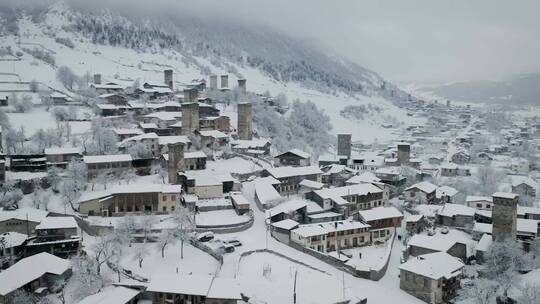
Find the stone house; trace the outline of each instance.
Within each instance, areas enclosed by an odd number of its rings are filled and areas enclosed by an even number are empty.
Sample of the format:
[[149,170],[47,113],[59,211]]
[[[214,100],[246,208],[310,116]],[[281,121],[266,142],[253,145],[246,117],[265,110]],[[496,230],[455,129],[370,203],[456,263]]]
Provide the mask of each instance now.
[[492,197],[474,196],[467,196],[465,200],[468,207],[474,208],[480,210],[484,210],[491,211],[493,206],[493,201]]
[[292,149],[280,154],[274,157],[274,164],[277,166],[289,166],[298,167],[309,166],[311,163],[311,155],[305,152],[298,149]]
[[413,185],[405,189],[403,193],[405,201],[412,202],[416,202],[422,204],[431,204],[435,202],[436,196],[436,192],[437,186],[429,182],[425,181]]
[[132,169],[132,159],[131,155],[127,154],[119,154],[117,155],[108,155],[86,156],[83,157],[83,162],[86,164],[89,178],[93,178],[100,174],[108,173],[117,175]]
[[475,209],[464,205],[447,203],[443,207],[436,217],[440,225],[455,227],[463,227],[461,228],[471,227],[474,225]]
[[426,302],[435,304],[446,303],[457,295],[460,285],[460,281],[463,276],[464,264],[456,258],[444,252],[438,252],[424,255],[410,259],[399,266],[400,272],[400,289]]
[[0,233],[11,232],[17,232],[23,234],[30,235],[34,235],[36,226],[48,216],[49,212],[33,208],[22,208],[12,211],[0,210]]
[[78,252],[81,242],[78,225],[74,218],[69,216],[61,217],[52,216],[44,219],[36,228],[36,233],[37,237],[29,241],[26,246],[26,254],[30,255],[42,252],[46,252],[61,257],[67,257]]
[[370,242],[369,230],[370,226],[361,222],[349,220],[330,222],[321,223],[300,225],[291,231],[291,241],[303,247],[324,253],[343,249],[352,248],[365,245]]
[[68,163],[72,160],[78,160],[82,158],[82,152],[80,148],[48,148],[44,150],[44,151],[47,162],[47,166],[53,166],[66,167]]
[[438,234],[434,236],[419,234],[417,234],[409,239],[407,246],[407,255],[417,257],[426,254],[437,252],[445,252],[466,262],[471,255],[468,249],[470,242],[468,239],[457,238],[447,235]]
[[405,223],[406,231],[411,235],[420,233],[424,230],[427,225],[427,223],[426,219],[423,215],[419,214],[415,214],[417,215],[411,215],[405,218]]
[[354,185],[334,188],[329,188],[313,191],[309,198],[314,201],[325,210],[334,210],[347,216],[351,216],[356,212],[360,210],[367,210],[376,207],[386,206],[386,202],[383,198],[383,190],[372,184],[358,184]]
[[367,210],[360,210],[356,215],[355,213],[354,218],[369,225],[370,225],[370,242],[373,243],[386,241],[396,232],[396,228],[401,226],[401,222],[403,218],[403,214],[394,207],[377,207]]
[[279,193],[295,193],[299,191],[300,187],[300,183],[304,180],[309,180],[317,182],[322,182],[322,172],[318,166],[314,166],[292,167],[286,166],[288,167],[278,167],[266,169],[262,172],[263,177],[271,176],[281,183],[274,185],[276,189]]
[[155,133],[146,133],[130,137],[125,139],[119,143],[119,148],[125,151],[129,151],[130,147],[135,144],[143,144],[147,149],[147,150],[151,152],[153,157],[156,158],[160,153],[159,140],[159,136]]

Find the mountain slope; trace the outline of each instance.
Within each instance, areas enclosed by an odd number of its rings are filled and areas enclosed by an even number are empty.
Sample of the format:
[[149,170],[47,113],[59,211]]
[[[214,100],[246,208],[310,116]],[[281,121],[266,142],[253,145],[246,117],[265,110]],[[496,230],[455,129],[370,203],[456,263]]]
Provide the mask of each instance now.
[[[403,93],[374,73],[361,68],[329,57],[289,38],[274,33],[239,39],[243,35],[249,35],[250,30],[243,32],[240,25],[223,25],[221,33],[214,30],[216,25],[185,19],[182,35],[172,36],[163,30],[163,25],[146,23],[132,16],[128,18],[109,12],[96,13],[91,11],[75,10],[59,2],[49,7],[17,13],[16,27],[9,23],[6,27],[13,30],[0,38],[0,44],[9,47],[12,54],[20,53],[20,61],[5,61],[0,58],[0,70],[12,72],[23,81],[37,80],[60,91],[67,91],[56,78],[56,69],[61,66],[68,66],[78,75],[100,73],[104,78],[130,86],[136,81],[163,82],[163,69],[170,68],[174,70],[176,84],[182,84],[209,74],[231,73],[230,83],[235,84],[238,77],[248,78],[248,90],[258,93],[269,91],[273,96],[284,92],[290,101],[298,98],[303,101],[310,100],[330,116],[334,133],[346,132],[353,133],[353,139],[367,141],[391,139],[397,136],[395,130],[381,128],[381,124],[391,120],[399,124],[417,123],[416,119],[408,117],[405,111],[393,104]],[[381,109],[376,113],[366,113],[365,119],[344,119],[339,113],[345,106],[355,106],[375,104]],[[55,61],[52,65],[34,57],[32,53],[35,49],[54,57]],[[286,71],[290,66],[286,64],[288,58],[295,61],[306,69]],[[357,92],[349,83],[361,84],[362,90]],[[256,58],[267,58],[260,64],[249,63]],[[235,124],[233,109],[224,109],[230,113]],[[228,36],[212,41],[220,33]],[[201,44],[206,41],[212,42],[212,47]],[[181,25],[176,24],[170,28],[178,29]],[[280,72],[272,76],[271,70]]]

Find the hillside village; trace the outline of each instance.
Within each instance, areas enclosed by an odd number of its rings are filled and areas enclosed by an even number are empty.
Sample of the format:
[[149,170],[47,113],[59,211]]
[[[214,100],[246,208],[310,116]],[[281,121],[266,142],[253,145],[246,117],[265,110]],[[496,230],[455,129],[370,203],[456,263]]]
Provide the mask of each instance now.
[[[92,120],[89,133],[69,134],[69,126],[61,139],[34,136],[15,143],[8,130],[3,130],[1,173],[3,210],[0,214],[2,271],[0,275],[2,303],[22,303],[48,300],[54,303],[105,303],[101,299],[114,298],[116,303],[278,303],[289,302],[294,293],[301,302],[344,303],[377,303],[383,298],[406,299],[406,303],[445,303],[461,294],[465,282],[481,281],[483,264],[490,263],[492,247],[499,241],[511,239],[504,246],[536,254],[540,207],[536,206],[538,127],[537,119],[505,119],[496,113],[466,106],[407,99],[399,104],[411,114],[426,117],[428,124],[403,128],[400,141],[367,145],[352,141],[351,134],[337,134],[334,153],[321,155],[316,160],[310,153],[297,149],[274,151],[271,138],[257,136],[247,79],[238,79],[236,84],[229,83],[228,75],[213,75],[179,86],[172,70],[164,70],[162,83],[143,83],[137,88],[127,88],[96,73],[87,87],[97,96],[94,104],[83,104],[63,93],[40,94],[48,111],[69,110],[67,114],[84,111]],[[222,115],[220,95],[232,90],[245,102],[234,103],[236,117]],[[12,101],[27,92],[11,92],[3,106],[6,112],[12,111]],[[510,299],[522,297],[519,291],[508,287],[504,295]],[[17,151],[28,144],[40,147],[30,154]],[[282,284],[293,280],[299,283],[296,290]],[[328,287],[333,292],[312,290],[314,286]],[[516,277],[524,273],[534,269],[514,269]],[[267,293],[284,287],[283,294]],[[265,99],[277,111],[271,96]],[[538,284],[533,275],[530,284]]]
[[[285,96],[250,85],[256,80],[221,70],[184,74],[179,68],[150,61],[136,68],[139,77],[132,76],[134,65],[101,61],[83,75],[77,72],[88,67],[57,66],[45,44],[19,43],[0,49],[0,217],[0,304],[27,303],[211,304],[314,303],[355,304],[378,303],[452,303],[475,304],[498,303],[540,303],[540,205],[537,200],[540,175],[540,118],[533,112],[506,112],[496,108],[408,96],[392,101],[392,105],[350,105],[336,110],[337,117],[326,117],[317,103],[289,102]],[[280,127],[272,117],[287,117],[295,106],[312,110],[297,124],[320,130],[296,142],[291,129],[286,139],[263,135]],[[363,126],[353,129],[344,124],[331,134],[331,121],[360,120]],[[67,57],[76,62],[83,53],[103,60],[103,53],[84,51]],[[372,118],[390,109],[406,117],[385,116],[382,123]],[[59,37],[54,40],[69,52],[71,40]],[[365,120],[378,128],[366,127]],[[304,149],[295,145],[306,142]]]

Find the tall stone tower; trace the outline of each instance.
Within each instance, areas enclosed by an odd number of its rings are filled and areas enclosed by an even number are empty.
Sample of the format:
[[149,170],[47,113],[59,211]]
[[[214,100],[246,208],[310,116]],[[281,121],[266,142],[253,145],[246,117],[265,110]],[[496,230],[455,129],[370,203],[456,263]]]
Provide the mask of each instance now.
[[398,149],[397,156],[399,164],[406,164],[410,162],[410,144],[408,143],[398,143],[397,146],[397,151]]
[[238,133],[239,139],[244,140],[252,140],[252,134],[253,130],[252,125],[252,104],[248,102],[238,103],[238,127],[237,131]]
[[183,90],[184,99],[183,102],[186,103],[193,103],[198,102],[198,90],[194,88],[188,88]]
[[338,155],[341,156],[346,156],[349,160],[351,156],[351,134],[338,134],[337,151]]
[[102,80],[101,74],[94,74],[93,76],[93,80],[94,84],[99,84],[97,85],[101,84]]
[[181,103],[182,121],[182,126],[181,130],[182,135],[191,135],[194,131],[199,129],[199,104],[195,102],[190,103]]
[[223,89],[228,88],[228,75],[221,75],[221,88]]
[[171,69],[166,69],[168,70],[164,70],[164,82],[172,91],[173,89],[173,70]]
[[246,94],[247,90],[247,88],[246,84],[247,80],[245,79],[238,79],[238,87],[240,91],[244,94]]
[[218,88],[218,80],[217,75],[210,75],[210,89],[215,90]]
[[519,196],[513,193],[497,192],[493,194],[492,229],[493,241],[501,241],[507,239],[516,240],[517,212],[517,207]]
[[168,145],[168,153],[169,157],[168,162],[168,175],[170,184],[179,184],[179,180],[178,175],[179,172],[185,172],[184,149],[184,143],[172,143]]

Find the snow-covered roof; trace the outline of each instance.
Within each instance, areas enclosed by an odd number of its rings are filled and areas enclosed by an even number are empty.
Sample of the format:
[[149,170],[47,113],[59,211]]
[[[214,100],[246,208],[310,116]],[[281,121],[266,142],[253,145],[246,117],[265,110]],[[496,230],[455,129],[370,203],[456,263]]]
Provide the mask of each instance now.
[[447,217],[451,217],[455,215],[458,215],[469,216],[473,217],[475,213],[475,209],[465,205],[457,204],[446,203],[443,207],[439,213],[439,215]]
[[287,201],[280,204],[266,211],[266,218],[269,218],[276,215],[283,213],[289,213],[307,207],[308,203],[306,201],[300,200],[290,200],[292,201]]
[[362,210],[358,212],[361,219],[362,219],[366,222],[368,222],[372,221],[393,218],[402,218],[403,214],[398,210],[394,207],[390,206],[391,207],[378,207],[367,210]]
[[422,182],[418,183],[417,183],[405,189],[405,191],[413,189],[417,189],[425,193],[431,193],[437,190],[437,186],[429,182],[425,181]]
[[277,157],[279,157],[288,153],[294,154],[295,155],[301,158],[306,159],[310,158],[311,156],[310,154],[299,149],[293,149],[289,150],[276,156]]
[[301,225],[297,228],[291,231],[302,237],[308,237],[320,235],[324,235],[331,232],[346,231],[346,230],[357,229],[369,228],[371,226],[358,221],[348,220],[342,220],[344,221],[339,221],[318,223]]
[[318,166],[293,167],[287,167],[283,167],[271,168],[267,169],[270,175],[278,179],[281,178],[296,176],[302,176],[322,174],[322,172]]
[[0,273],[0,295],[4,296],[25,285],[39,278],[47,273],[58,275],[62,274],[70,268],[70,261],[55,256],[48,253],[44,252],[22,259],[12,266]]
[[[202,151],[194,151],[192,152],[186,152],[184,153],[184,157],[185,159],[200,158],[207,158],[207,155]],[[168,157],[168,154],[167,155]]]
[[75,154],[81,154],[82,152],[83,151],[79,148],[73,147],[64,147],[62,148],[46,148],[44,151],[46,155],[56,155]]
[[464,268],[464,264],[459,259],[444,252],[439,252],[435,253],[432,253],[410,258],[407,262],[399,266],[400,269],[417,274],[436,280],[443,278],[452,278],[461,273],[462,269]]
[[458,166],[456,164],[447,162],[446,163],[442,163],[440,167],[443,169],[453,170],[457,170]]
[[492,236],[486,233],[487,234],[483,234],[478,243],[475,249],[476,251],[480,251],[487,252],[493,241]]
[[22,208],[12,211],[6,211],[0,210],[0,222],[12,219],[22,220],[24,221],[28,219],[29,221],[38,223],[42,221],[49,213],[49,212],[42,210],[37,209],[28,207],[29,208]]
[[158,128],[157,124],[153,123],[144,123],[142,122],[139,124],[141,128],[146,129],[156,129]]
[[210,287],[212,280],[212,276],[200,275],[177,275],[179,274],[169,275],[162,274],[158,275],[154,275],[147,286],[147,291],[155,292],[190,295],[206,296]]
[[190,139],[186,136],[182,135],[174,135],[172,136],[159,136],[159,145],[165,145],[177,143],[182,143],[186,144],[191,143]]
[[345,196],[352,195],[360,195],[358,196],[366,195],[369,193],[382,193],[381,189],[371,184],[356,184],[347,186],[334,188],[328,188],[314,191],[317,195],[324,199],[333,199],[339,197],[341,198]]
[[[530,219],[524,219],[518,218],[516,224],[516,230],[518,234],[532,234],[536,235],[538,230],[538,221]],[[483,223],[475,222],[473,229],[475,232],[491,234],[492,232],[492,224]]]
[[518,194],[503,192],[496,192],[495,194],[494,192],[492,196],[495,197],[507,199],[514,199],[518,198],[519,195]]
[[466,202],[491,202],[492,204],[493,200],[492,197],[478,196],[467,196],[466,198]]
[[253,149],[262,148],[271,143],[272,142],[268,139],[264,138],[256,138],[258,139],[246,140],[235,140],[231,142],[231,146],[241,149]]
[[124,139],[120,144],[120,145],[124,145],[129,142],[137,142],[146,139],[157,139],[159,138],[157,134],[153,132],[149,133],[145,133],[137,135]]
[[99,163],[120,162],[131,162],[132,158],[130,154],[116,154],[114,155],[102,155],[88,156],[84,156],[83,159],[84,163]]
[[351,184],[364,183],[377,183],[381,182],[381,179],[379,178],[374,174],[371,172],[368,171],[364,172],[359,175],[354,176],[345,182]]
[[240,286],[236,280],[232,279],[216,277],[212,282],[207,295],[206,294],[206,298],[213,299],[241,300],[242,299],[241,295]]
[[21,245],[28,239],[28,235],[16,232],[6,232],[0,235],[0,245],[1,243],[3,248],[9,248],[16,247]]
[[82,203],[93,200],[106,198],[116,194],[141,193],[169,193],[173,194],[180,193],[182,189],[182,185],[155,184],[143,183],[145,184],[138,184],[134,184],[122,185],[115,185],[111,187],[107,190],[87,192],[84,192],[81,196],[78,201]]
[[218,130],[203,130],[199,131],[200,135],[206,137],[210,137],[218,139],[223,138],[228,138],[228,135]]
[[155,118],[164,121],[168,121],[180,119],[182,116],[182,112],[175,112],[157,111],[159,112],[153,112],[143,116],[149,118]]
[[49,229],[58,229],[77,228],[78,226],[74,218],[69,216],[65,216],[67,217],[46,217],[40,224],[36,226],[36,230]]
[[299,223],[291,219],[286,219],[284,220],[272,223],[271,225],[274,227],[279,228],[286,230],[290,230],[298,226],[299,224]]
[[143,134],[142,130],[134,128],[116,128],[112,130],[118,135],[134,135]]
[[89,296],[81,300],[78,304],[123,304],[127,303],[138,295],[141,291],[134,289],[121,286],[107,286],[97,293]]
[[540,208],[536,207],[532,207],[520,206],[518,204],[517,209],[517,213],[518,215],[522,215],[531,214],[540,215]]
[[312,189],[321,189],[325,186],[323,185],[325,184],[317,182],[305,179],[298,184],[301,186],[306,187]]
[[458,194],[458,190],[452,187],[448,186],[441,186],[436,189],[436,198],[440,199],[445,196],[453,197]]
[[451,236],[439,234],[432,236],[421,234],[417,234],[409,239],[408,246],[412,246],[424,248],[433,250],[437,251],[446,252],[453,246],[457,243],[462,243],[467,245],[471,241],[464,238],[459,238]]
[[421,220],[424,216],[421,214],[412,214],[405,217],[405,222],[417,222]]
[[516,187],[522,184],[524,184],[536,189],[538,186],[538,184],[534,180],[527,176],[512,176],[511,180],[512,182],[512,187]]

